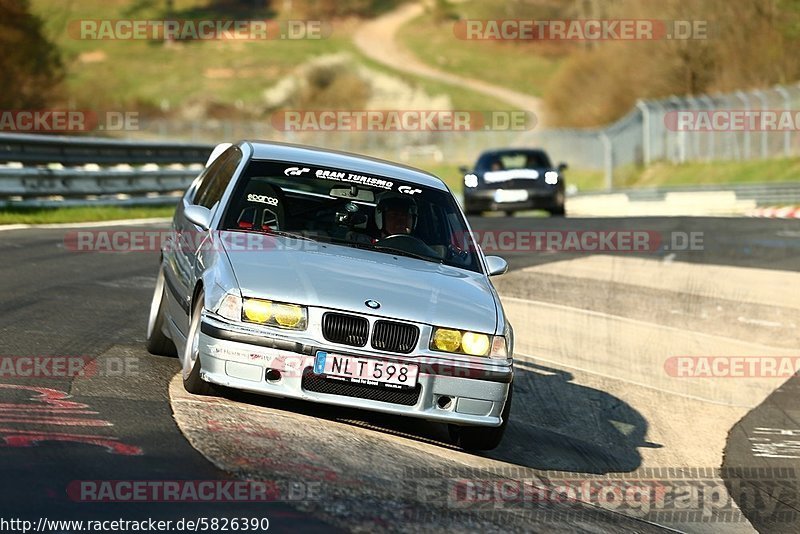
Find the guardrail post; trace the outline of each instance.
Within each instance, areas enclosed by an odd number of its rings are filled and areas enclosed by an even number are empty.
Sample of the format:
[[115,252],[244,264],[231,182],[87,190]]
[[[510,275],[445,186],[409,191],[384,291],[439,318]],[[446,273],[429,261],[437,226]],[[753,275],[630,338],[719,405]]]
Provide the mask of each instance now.
[[[790,110],[791,102],[791,98],[789,93],[787,89],[781,86],[776,86],[775,89],[784,99],[784,107],[783,111],[788,113]],[[784,156],[788,158],[791,154],[791,132],[789,128],[784,131]]]
[[650,111],[647,103],[642,100],[638,100],[636,106],[641,111],[642,117],[642,123],[643,133],[642,137],[643,151],[643,165],[648,166],[651,161],[651,141],[650,118]]
[[[713,161],[715,156],[715,132],[713,126],[708,133],[708,144],[707,146],[708,150],[707,161]],[[714,100],[709,95],[705,95],[700,98],[708,103],[708,111],[713,113],[714,107]]]
[[761,129],[761,158],[765,160],[768,156],[767,130],[763,127],[763,112],[767,112],[768,105],[767,100],[764,94],[761,90],[755,90],[754,93],[759,99],[761,103],[762,116],[759,122]]
[[[750,134],[749,130],[745,127],[743,134],[743,160],[750,160]],[[737,91],[736,96],[743,102],[744,106],[744,111],[746,112],[750,111],[749,99],[746,94],[742,91]]]
[[605,179],[605,186],[606,190],[613,190],[613,148],[612,143],[608,135],[603,130],[599,135],[601,141],[604,147],[604,157]]

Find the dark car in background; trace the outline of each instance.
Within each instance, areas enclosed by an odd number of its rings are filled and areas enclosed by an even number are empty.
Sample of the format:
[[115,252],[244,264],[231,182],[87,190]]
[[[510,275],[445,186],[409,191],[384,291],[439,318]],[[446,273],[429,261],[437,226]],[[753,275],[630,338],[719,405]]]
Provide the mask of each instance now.
[[464,211],[469,215],[476,215],[486,211],[501,211],[511,216],[515,211],[538,209],[547,210],[551,215],[560,216],[565,215],[565,186],[563,172],[568,166],[564,163],[554,166],[546,152],[539,149],[508,148],[485,151],[481,154],[472,170],[465,167],[459,168],[464,174]]

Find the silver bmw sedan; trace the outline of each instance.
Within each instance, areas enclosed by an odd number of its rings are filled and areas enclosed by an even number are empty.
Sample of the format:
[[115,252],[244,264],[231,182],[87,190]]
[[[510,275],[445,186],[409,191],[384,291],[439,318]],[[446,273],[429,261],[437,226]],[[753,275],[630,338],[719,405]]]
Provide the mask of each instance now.
[[465,449],[486,450],[498,446],[508,423],[513,379],[513,332],[489,276],[505,273],[508,264],[500,257],[484,255],[473,239],[467,222],[453,194],[439,178],[426,172],[368,157],[294,145],[247,141],[217,146],[204,169],[179,202],[168,239],[164,240],[147,330],[147,349],[154,354],[177,354],[181,362],[184,387],[192,394],[212,395],[222,386],[263,394],[426,419],[448,424],[453,440]]

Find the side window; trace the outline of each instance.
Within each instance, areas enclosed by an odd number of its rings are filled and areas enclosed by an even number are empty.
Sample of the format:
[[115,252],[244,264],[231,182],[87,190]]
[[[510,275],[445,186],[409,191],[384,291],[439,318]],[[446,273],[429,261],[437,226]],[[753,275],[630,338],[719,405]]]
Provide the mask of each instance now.
[[219,201],[223,194],[242,158],[241,150],[237,147],[232,147],[210,165],[206,174],[202,179],[197,189],[194,199],[194,204],[200,205],[209,208]]

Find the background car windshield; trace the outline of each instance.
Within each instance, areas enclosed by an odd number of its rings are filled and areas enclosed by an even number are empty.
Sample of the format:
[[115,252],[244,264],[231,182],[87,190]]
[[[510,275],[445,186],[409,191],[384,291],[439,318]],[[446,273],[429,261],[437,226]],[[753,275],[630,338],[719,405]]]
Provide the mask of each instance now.
[[316,240],[388,253],[394,253],[479,272],[479,262],[463,219],[452,195],[448,192],[383,176],[365,175],[353,169],[334,169],[285,162],[253,161],[248,165],[236,186],[223,219],[223,230],[270,232],[287,232]]
[[521,151],[519,152],[508,152],[488,154],[481,157],[476,168],[481,171],[490,170],[511,170],[516,169],[547,168],[552,166],[546,154],[541,151]]

